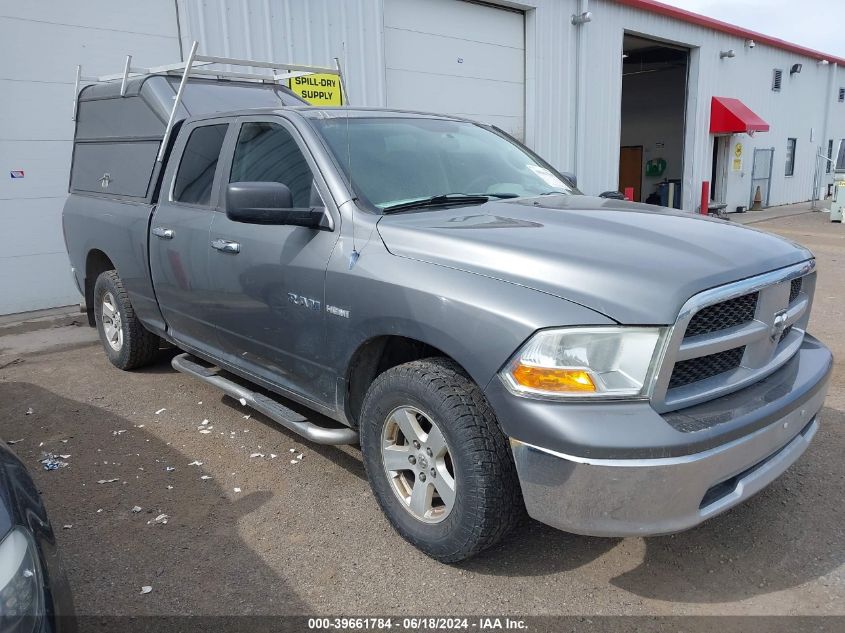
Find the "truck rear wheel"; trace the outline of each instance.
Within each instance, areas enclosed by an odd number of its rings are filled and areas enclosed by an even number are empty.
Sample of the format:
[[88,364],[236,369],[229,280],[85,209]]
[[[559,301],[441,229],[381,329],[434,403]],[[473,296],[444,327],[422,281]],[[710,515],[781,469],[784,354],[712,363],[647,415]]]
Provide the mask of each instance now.
[[402,537],[432,558],[448,563],[461,561],[497,543],[525,514],[516,472],[508,444],[483,393],[457,364],[447,358],[430,358],[400,365],[379,375],[366,393],[361,416],[360,437],[367,476],[377,500],[391,524]]
[[155,360],[158,354],[160,338],[145,329],[135,314],[121,280],[116,271],[112,270],[101,273],[94,284],[94,315],[101,342],[111,363],[123,370],[135,369],[149,364]]

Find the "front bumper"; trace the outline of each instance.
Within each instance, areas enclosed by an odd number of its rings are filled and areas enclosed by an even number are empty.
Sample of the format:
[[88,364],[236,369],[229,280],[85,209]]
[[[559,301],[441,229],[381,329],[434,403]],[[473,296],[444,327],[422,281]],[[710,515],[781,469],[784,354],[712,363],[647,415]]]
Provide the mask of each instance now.
[[[599,536],[618,536],[666,534],[687,529],[744,501],[776,479],[804,452],[818,429],[817,415],[824,403],[833,360],[828,349],[809,336],[795,357],[768,378],[739,392],[662,417],[649,408],[623,407],[610,414],[605,407],[597,419],[581,418],[581,425],[591,426],[594,434],[602,423],[621,415],[630,437],[639,435],[636,447],[613,448],[614,440],[597,433],[594,442],[573,444],[572,438],[552,437],[545,447],[519,437],[519,432],[508,432],[528,513],[537,520],[569,532]],[[664,427],[656,457],[642,454],[648,443],[648,430],[654,426],[656,416]],[[516,426],[511,419],[510,428],[524,427],[529,437],[530,420]],[[713,447],[715,438],[723,441]]]

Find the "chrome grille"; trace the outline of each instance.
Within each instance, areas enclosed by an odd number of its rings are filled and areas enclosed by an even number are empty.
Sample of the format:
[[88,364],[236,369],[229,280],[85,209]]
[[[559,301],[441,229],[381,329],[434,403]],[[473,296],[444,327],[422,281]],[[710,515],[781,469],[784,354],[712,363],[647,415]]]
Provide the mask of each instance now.
[[702,292],[687,301],[669,335],[663,358],[654,383],[652,404],[660,413],[675,410],[725,395],[761,380],[788,361],[800,348],[808,320],[815,284],[815,260],[810,261]]
[[746,323],[754,319],[758,297],[758,293],[754,292],[709,306],[702,309],[693,316],[686,329],[684,336],[686,338],[714,332]]

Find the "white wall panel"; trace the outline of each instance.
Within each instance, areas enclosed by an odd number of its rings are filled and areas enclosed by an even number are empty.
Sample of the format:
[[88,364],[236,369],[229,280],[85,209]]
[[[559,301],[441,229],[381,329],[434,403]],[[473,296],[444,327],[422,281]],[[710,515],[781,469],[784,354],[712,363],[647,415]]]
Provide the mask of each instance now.
[[523,13],[473,3],[450,0],[385,0],[385,21],[384,25],[387,107],[455,114],[484,122],[491,122],[491,116],[506,123],[504,130],[519,138],[524,138],[525,94],[525,26]]
[[[61,140],[21,140],[11,140],[2,142],[3,161],[13,169],[25,169],[25,179],[12,179],[8,173],[0,173],[0,204],[8,200],[17,200],[37,198],[56,198],[63,202],[66,197],[72,148],[71,143]],[[11,209],[4,206],[0,218],[0,223]]]
[[[142,2],[91,0],[82,5],[61,0],[42,0],[38,2],[2,2],[0,10],[0,86],[0,234],[13,237],[0,257],[0,315],[71,304],[79,301],[78,291],[72,283],[61,231],[61,211],[66,197],[73,134],[72,107],[75,66],[82,63],[85,74],[94,75],[121,71],[125,54],[132,54],[137,66],[158,65],[180,59],[176,10],[172,0],[149,0]],[[10,170],[24,170],[24,179],[10,179]]]
[[[4,201],[5,212],[0,215],[0,235],[15,238],[5,240],[2,254],[3,258],[17,258],[65,252],[61,222],[61,204],[57,205],[55,198],[45,197],[37,197]],[[70,280],[70,269],[68,264],[59,272],[54,271],[53,276],[61,276],[63,281]],[[58,199],[63,203],[64,196]]]

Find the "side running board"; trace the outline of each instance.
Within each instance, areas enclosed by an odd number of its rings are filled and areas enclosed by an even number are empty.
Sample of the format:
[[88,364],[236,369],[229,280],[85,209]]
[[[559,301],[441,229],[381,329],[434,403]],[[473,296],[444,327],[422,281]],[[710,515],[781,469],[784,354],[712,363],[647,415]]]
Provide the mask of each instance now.
[[270,397],[250,390],[221,374],[219,368],[207,366],[187,352],[174,357],[171,364],[174,369],[193,376],[219,389],[236,400],[245,401],[246,405],[262,413],[281,425],[317,444],[333,445],[354,444],[358,442],[358,433],[349,427],[324,427],[315,424],[303,416]]

